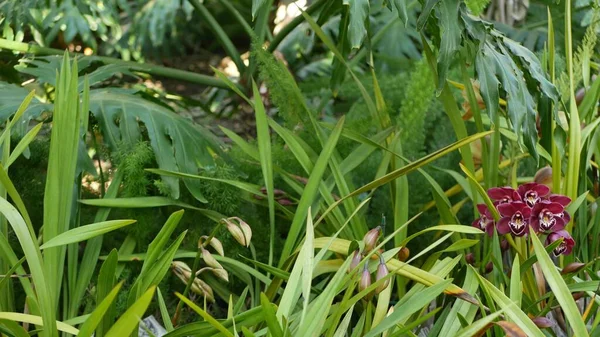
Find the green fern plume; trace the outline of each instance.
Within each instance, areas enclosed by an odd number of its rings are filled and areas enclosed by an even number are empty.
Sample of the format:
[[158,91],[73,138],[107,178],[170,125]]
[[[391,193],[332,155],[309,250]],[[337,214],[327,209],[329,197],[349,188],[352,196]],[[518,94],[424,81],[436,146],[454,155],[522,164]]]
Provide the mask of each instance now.
[[[600,7],[595,7],[593,15],[590,25],[587,28],[584,37],[573,58],[573,73],[575,86],[577,87],[583,79],[583,68],[584,62],[590,58],[594,53],[594,48],[597,42],[597,32],[600,16]],[[569,98],[569,74],[565,71],[560,76],[558,80],[557,85],[560,94],[563,101],[567,101]]]
[[265,51],[261,46],[253,43],[252,55],[256,60],[259,65],[259,77],[266,85],[269,91],[269,96],[274,105],[279,109],[279,114],[283,119],[288,127],[292,128],[303,121],[307,120],[304,98],[293,77],[283,63],[275,59],[272,54]]
[[119,149],[123,149],[114,154],[114,159],[123,174],[123,197],[134,197],[147,195],[147,193],[150,183],[148,175],[144,169],[151,163],[154,158],[154,154],[153,151],[147,142],[140,141],[134,145],[129,150],[120,145]]
[[468,9],[470,10],[473,15],[479,16],[487,6],[490,2],[490,0],[465,0],[465,4],[466,4]]
[[423,155],[426,137],[425,126],[427,113],[434,97],[434,92],[433,77],[426,62],[422,60],[417,63],[414,70],[410,75],[407,88],[404,93],[402,104],[398,118],[398,124],[401,130],[401,141],[405,150],[405,155],[411,159],[415,159]]

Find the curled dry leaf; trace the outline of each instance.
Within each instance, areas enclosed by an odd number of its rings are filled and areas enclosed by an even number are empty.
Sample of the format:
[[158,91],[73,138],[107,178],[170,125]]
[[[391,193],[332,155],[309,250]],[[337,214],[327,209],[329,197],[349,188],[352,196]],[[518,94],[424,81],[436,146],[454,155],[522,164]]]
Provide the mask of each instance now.
[[518,326],[514,323],[506,321],[499,321],[494,323],[501,328],[505,333],[507,337],[527,337],[527,336],[523,330]]

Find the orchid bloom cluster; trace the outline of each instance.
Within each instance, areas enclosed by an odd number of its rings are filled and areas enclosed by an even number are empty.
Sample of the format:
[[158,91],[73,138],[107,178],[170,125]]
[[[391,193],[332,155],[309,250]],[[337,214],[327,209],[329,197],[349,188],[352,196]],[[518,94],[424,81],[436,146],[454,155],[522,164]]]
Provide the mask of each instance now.
[[557,194],[551,194],[548,186],[533,182],[520,185],[517,190],[509,187],[490,188],[488,194],[501,217],[496,224],[491,212],[485,204],[476,205],[481,217],[473,222],[473,226],[479,228],[491,236],[495,228],[500,235],[509,234],[520,237],[529,234],[530,227],[536,233],[548,234],[546,244],[550,244],[562,238],[562,242],[553,250],[556,256],[562,254],[566,255],[570,254],[575,242],[568,232],[563,228],[570,220],[570,214],[564,209],[572,200],[568,197]]

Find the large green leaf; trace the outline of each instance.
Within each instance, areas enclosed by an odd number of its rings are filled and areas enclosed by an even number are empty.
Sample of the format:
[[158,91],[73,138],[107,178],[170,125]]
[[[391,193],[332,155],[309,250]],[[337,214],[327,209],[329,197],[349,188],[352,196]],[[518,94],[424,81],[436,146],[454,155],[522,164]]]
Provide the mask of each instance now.
[[351,48],[359,48],[363,40],[367,33],[365,25],[365,21],[369,14],[369,0],[343,0],[344,5],[349,6],[349,17],[348,36],[350,43]]
[[531,238],[532,244],[535,252],[538,257],[538,261],[546,280],[561,307],[569,326],[573,329],[574,336],[582,337],[589,336],[588,330],[580,312],[563,278],[557,269],[549,255],[545,250],[543,245],[536,235],[532,235]]
[[[489,23],[471,15],[464,4],[457,0],[442,1],[436,0],[428,0],[416,24],[420,30],[427,24],[434,31],[440,31],[434,39],[439,47],[437,63],[438,75],[438,90],[442,89],[446,83],[447,71],[461,50],[466,48],[474,51],[473,55],[477,76],[481,84],[482,96],[487,108],[488,113],[492,118],[497,115],[500,94],[499,83],[508,101],[508,115],[515,133],[520,136],[518,140],[525,145],[534,158],[538,158],[536,149],[537,137],[536,120],[537,98],[547,98],[557,103],[558,94],[556,89],[549,80],[539,61],[532,52],[518,43],[504,36]],[[462,62],[472,62],[472,60],[463,58]],[[435,17],[429,14],[435,9]]]
[[[198,166],[205,167],[215,164],[209,151],[221,152],[217,140],[210,131],[178,115],[166,108],[148,101],[136,96],[128,95],[111,89],[99,89],[90,91],[90,109],[102,127],[104,139],[112,149],[116,150],[122,146],[133,145],[142,138],[142,123],[149,138],[159,167],[166,170],[194,174],[198,173]],[[201,201],[206,201],[200,190],[200,182],[184,178],[184,183],[195,198]],[[165,177],[163,179],[170,189],[171,196],[178,198],[180,194],[178,180],[173,177]]]
[[[3,82],[0,82],[0,122],[4,122],[17,111],[19,107],[30,92],[30,90],[16,85]],[[24,135],[27,130],[27,126],[30,120],[40,115],[44,111],[51,110],[52,104],[45,103],[34,97],[27,107],[19,121],[13,128],[14,134],[20,136]]]
[[463,24],[459,17],[459,6],[461,2],[457,0],[443,0],[437,8],[437,14],[440,32],[440,43],[438,59],[438,92],[440,92],[446,83],[446,75],[454,55],[457,53],[461,43],[462,37]]
[[71,230],[60,234],[45,242],[39,249],[45,249],[84,241],[109,232],[129,225],[135,223],[135,220],[111,220],[96,223],[71,229]]
[[[129,149],[142,138],[142,134],[147,134],[158,164],[161,169],[197,174],[198,168],[215,165],[211,152],[223,155],[219,141],[210,131],[175,113],[166,107],[133,95],[134,91],[112,88],[90,90],[90,109],[100,124],[105,141],[111,150]],[[29,94],[29,90],[15,85],[0,82],[0,122],[4,121],[16,111],[25,97]],[[42,60],[30,61],[38,67],[28,67],[21,70],[40,77],[40,81],[54,85],[58,58],[49,57]],[[17,135],[23,136],[26,132],[30,120],[40,116],[42,112],[53,110],[53,105],[34,98],[28,106],[19,122],[14,128]],[[88,75],[89,83],[93,84],[108,78],[117,73],[125,73],[126,69],[111,64],[97,69]],[[195,198],[202,202],[207,202],[200,190],[200,181],[183,179],[186,186]],[[164,176],[163,180],[168,187],[172,197],[178,199],[180,194],[178,178]],[[84,58],[77,61],[78,66],[88,67],[94,58]],[[77,80],[80,91],[83,81],[82,76]]]
[[[62,56],[52,55],[50,56],[39,56],[34,59],[21,59],[20,64],[14,67],[19,71],[36,77],[36,81],[42,84],[46,83],[56,87],[56,73],[60,68],[62,60]],[[119,73],[131,75],[127,66],[120,64],[108,64],[99,67],[93,71],[87,74],[89,85],[91,86],[108,79]],[[97,59],[94,57],[81,57],[76,60],[79,72],[89,67]],[[84,80],[84,76],[78,77],[78,89],[83,91]]]

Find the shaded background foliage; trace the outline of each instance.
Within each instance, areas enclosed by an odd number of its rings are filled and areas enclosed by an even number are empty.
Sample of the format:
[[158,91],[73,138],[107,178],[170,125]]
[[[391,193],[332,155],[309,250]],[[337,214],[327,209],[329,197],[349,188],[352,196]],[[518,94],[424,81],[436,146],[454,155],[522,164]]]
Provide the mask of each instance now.
[[[481,13],[491,20],[495,14],[484,12],[490,1],[429,0],[424,2],[332,1],[317,12],[316,19],[344,56],[368,93],[376,90],[369,70],[374,69],[392,125],[399,129],[404,156],[413,161],[457,141],[454,129],[436,96],[442,88],[434,83],[460,78],[459,55],[467,50],[470,76],[479,78],[490,118],[498,113],[498,98],[512,98],[507,109],[516,134],[525,136],[524,144],[533,154],[538,132],[534,118],[537,107],[545,117],[555,113],[538,101],[565,99],[565,83],[555,91],[533,53],[543,59],[547,33],[547,5],[556,21],[557,47],[564,46],[562,5],[544,1],[532,1],[522,21],[496,23],[493,27],[474,15]],[[92,159],[98,167],[109,162],[106,172],[93,171],[91,181],[101,184],[110,179],[115,167],[125,175],[120,197],[167,196],[230,216],[240,216],[253,226],[256,260],[264,262],[268,259],[269,216],[265,201],[240,193],[237,188],[217,180],[180,181],[144,171],[155,166],[223,180],[238,180],[263,186],[262,169],[237,146],[223,145],[227,140],[214,125],[218,121],[235,129],[254,146],[255,132],[249,105],[226,90],[198,85],[181,85],[162,78],[162,86],[139,72],[118,64],[103,65],[101,58],[79,58],[81,74],[88,74],[97,102],[91,109],[95,117],[90,126],[88,168]],[[0,1],[4,39],[36,42],[42,46],[65,48],[134,60],[145,60],[164,65],[210,73],[209,65],[226,71],[233,62],[225,43],[215,42],[213,29],[188,1],[106,1],[102,7],[94,0],[61,2],[30,0],[20,2]],[[304,22],[272,50],[264,51],[260,42],[271,39],[272,23],[263,36],[247,36],[241,23],[233,18],[229,6],[233,6],[247,25],[253,21],[250,1],[222,1],[203,3],[228,36],[251,70],[237,69],[231,73],[246,94],[250,93],[250,75],[256,75],[269,115],[306,142],[317,154],[322,146],[311,127],[304,100],[308,101],[309,114],[329,123],[345,115],[347,128],[369,138],[382,130],[373,118],[357,83],[351,81],[346,69]],[[22,58],[4,50],[2,79],[12,84],[1,84],[0,115],[5,120],[31,88],[41,97],[29,109],[26,119],[52,121],[45,113],[53,102],[55,73],[60,59],[28,55]],[[47,151],[40,141],[32,144],[28,159],[20,158],[13,166],[14,177],[29,209],[42,209],[39,205]],[[129,234],[134,237],[140,250],[144,250],[175,207],[158,209],[122,210],[110,216],[136,218],[140,224],[106,236],[103,255]],[[578,1],[573,19],[575,38],[588,53],[595,52],[596,11],[592,1]],[[393,220],[389,190],[377,189],[365,212],[369,229],[381,223],[382,216]],[[409,217],[418,213],[432,198],[425,177],[416,172],[409,175],[410,199]],[[274,163],[285,171],[303,177],[307,175],[283,140],[273,135],[272,151]],[[199,236],[208,234],[210,219],[198,213],[186,214],[181,227],[190,230],[181,247],[195,251]],[[373,180],[384,153],[376,150],[353,171],[352,183],[359,187]],[[436,161],[427,171],[444,190],[457,183],[450,175],[436,168],[455,168],[461,159],[457,152]],[[422,56],[424,48],[420,30],[439,46],[436,74]],[[275,256],[280,252],[292,219],[277,213]],[[219,234],[228,256],[250,255],[222,230]],[[410,227],[409,234],[440,221],[437,213],[432,209]],[[336,148],[343,159],[357,147],[355,142],[341,138]],[[523,177],[535,174],[536,160],[521,161],[518,168]],[[162,282],[165,290],[182,286],[173,275]],[[283,205],[291,212],[301,196],[287,189],[291,205]],[[125,273],[128,280],[132,280],[140,266],[131,263]],[[417,251],[429,237],[423,237],[408,246]],[[275,188],[287,186],[282,176],[275,175]],[[34,224],[42,224],[41,213],[31,212]],[[459,213],[460,222],[469,223],[473,215]],[[507,158],[521,150],[515,147],[504,149]],[[239,292],[243,284],[233,282],[226,286]],[[88,189],[89,196],[101,194],[102,188]],[[293,91],[297,84],[305,97],[298,98]],[[126,298],[120,298],[120,311],[126,307]],[[108,110],[108,96],[117,97]],[[465,99],[457,92],[452,93],[460,103]],[[34,79],[24,90],[19,84]],[[584,74],[578,72],[578,83],[584,82]],[[500,32],[524,46],[507,40]],[[559,61],[558,75],[565,70]],[[370,45],[372,53],[368,51],[360,45]],[[454,196],[453,203],[465,196]],[[192,155],[178,156],[189,150]],[[508,176],[508,168],[500,174]]]

